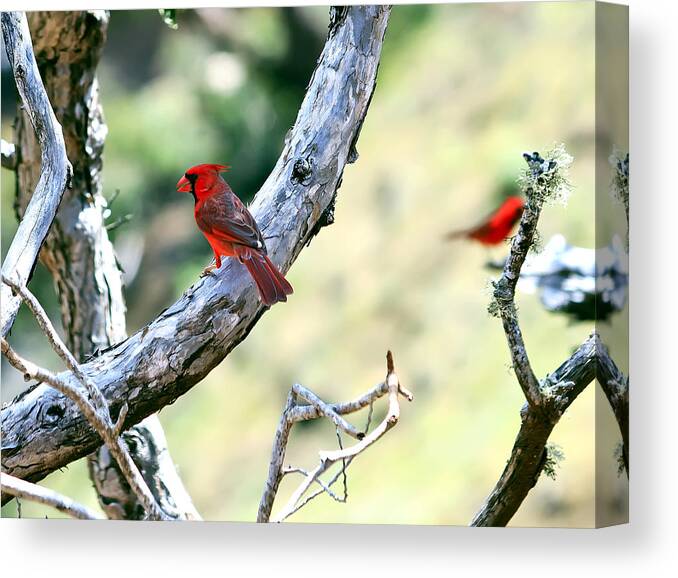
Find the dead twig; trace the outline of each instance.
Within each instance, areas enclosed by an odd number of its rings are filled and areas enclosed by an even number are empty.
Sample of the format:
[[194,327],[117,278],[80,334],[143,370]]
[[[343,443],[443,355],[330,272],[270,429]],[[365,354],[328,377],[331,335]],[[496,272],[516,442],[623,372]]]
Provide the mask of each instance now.
[[513,368],[528,403],[532,406],[538,406],[542,401],[539,382],[531,367],[519,323],[515,303],[515,291],[520,272],[528,253],[535,243],[538,222],[543,205],[547,201],[566,196],[570,188],[565,175],[572,158],[561,148],[557,148],[546,155],[546,160],[537,153],[523,155],[529,167],[521,178],[522,188],[527,200],[517,233],[512,240],[509,256],[505,264],[500,279],[494,283],[495,312],[501,319],[511,355]]
[[38,503],[50,506],[74,518],[85,520],[91,520],[104,519],[101,515],[83,505],[76,502],[67,497],[48,489],[4,473],[0,473],[0,487],[2,487],[2,491],[17,498],[21,498]]
[[123,404],[117,421],[113,422],[104,396],[92,381],[82,372],[78,363],[62,341],[38,301],[26,287],[3,276],[2,281],[14,291],[30,309],[56,353],[60,356],[84,390],[78,387],[66,378],[55,374],[19,356],[10,346],[4,338],[0,338],[2,352],[12,366],[23,374],[25,380],[35,380],[49,385],[73,401],[109,449],[125,478],[136,495],[150,519],[170,519],[158,505],[149,488],[131,457],[124,441],[120,436],[128,409]]
[[[273,521],[281,522],[303,507],[307,503],[322,493],[326,493],[336,500],[342,502],[346,500],[346,488],[342,499],[329,489],[344,474],[352,460],[376,442],[397,423],[400,413],[399,394],[412,401],[413,395],[401,385],[394,369],[392,354],[389,350],[387,357],[387,376],[385,381],[377,385],[355,400],[338,404],[327,404],[311,391],[295,383],[289,394],[276,432],[265,490],[262,496],[257,517],[257,522],[268,522],[279,485],[284,475],[291,473],[300,473],[304,475],[304,479]],[[354,445],[334,451],[320,451],[320,464],[310,472],[300,468],[288,466],[283,469],[283,462],[291,428],[295,422],[327,416],[336,426],[359,441]],[[371,406],[374,400],[388,394],[388,410],[386,416],[372,432],[360,432],[340,416]],[[321,481],[320,476],[338,462],[342,462],[342,468],[328,483]],[[304,497],[313,484],[319,485],[319,489]],[[298,398],[304,398],[310,405],[298,405]]]

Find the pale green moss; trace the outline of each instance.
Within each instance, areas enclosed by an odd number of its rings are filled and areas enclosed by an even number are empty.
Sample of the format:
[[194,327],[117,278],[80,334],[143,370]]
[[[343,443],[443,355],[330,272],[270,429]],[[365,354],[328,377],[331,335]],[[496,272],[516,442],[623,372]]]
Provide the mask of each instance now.
[[556,468],[560,468],[560,463],[565,459],[565,455],[560,445],[549,443],[545,447],[546,455],[546,459],[544,463],[543,470],[544,474],[553,480],[556,480]]
[[541,206],[546,203],[555,203],[566,204],[572,189],[569,179],[569,169],[574,158],[568,154],[563,144],[556,144],[542,156],[537,152],[523,154],[528,166],[518,178],[519,186],[529,202]]

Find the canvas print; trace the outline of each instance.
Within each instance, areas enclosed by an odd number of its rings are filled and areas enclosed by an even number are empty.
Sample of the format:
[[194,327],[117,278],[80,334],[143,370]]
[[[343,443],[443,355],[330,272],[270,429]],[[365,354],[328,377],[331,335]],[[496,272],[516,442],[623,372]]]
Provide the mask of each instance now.
[[599,2],[505,2],[456,4],[11,12],[2,12],[2,335],[1,485],[3,517],[127,520],[568,527],[597,527],[627,522],[629,469],[628,280],[629,271],[628,8]]

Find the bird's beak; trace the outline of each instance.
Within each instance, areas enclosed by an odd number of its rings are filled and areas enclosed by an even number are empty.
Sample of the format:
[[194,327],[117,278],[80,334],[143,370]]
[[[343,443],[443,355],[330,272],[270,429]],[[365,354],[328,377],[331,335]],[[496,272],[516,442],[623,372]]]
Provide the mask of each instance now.
[[177,186],[177,192],[190,192],[192,187],[190,181],[185,177],[187,176],[184,176],[178,181]]

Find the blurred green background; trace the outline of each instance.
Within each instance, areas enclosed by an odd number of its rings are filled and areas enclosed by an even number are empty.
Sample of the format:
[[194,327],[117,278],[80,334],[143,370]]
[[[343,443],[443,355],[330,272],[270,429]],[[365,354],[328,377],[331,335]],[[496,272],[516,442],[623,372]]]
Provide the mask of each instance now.
[[[561,231],[573,245],[594,246],[594,24],[592,3],[555,3],[394,6],[382,56],[377,89],[358,144],[359,162],[347,167],[337,201],[336,220],[303,251],[288,276],[296,291],[290,301],[269,310],[244,342],[197,387],[161,413],[172,455],[200,513],[208,520],[253,521],[265,482],[273,435],[290,385],[299,381],[329,402],[349,399],[384,379],[386,349],[392,349],[401,381],[415,393],[415,401],[402,407],[401,421],[393,431],[354,462],[348,472],[349,503],[340,505],[323,495],[290,519],[299,522],[467,524],[501,474],[518,429],[522,395],[513,375],[501,323],[487,314],[489,272],[484,262],[507,253],[505,245],[492,251],[465,242],[443,243],[444,232],[474,224],[514,190],[524,150],[544,150],[558,140],[575,158],[572,174],[574,191],[567,207],[547,207],[539,227],[544,240]],[[324,42],[328,20],[327,7],[310,8],[178,11],[179,30],[169,30],[155,10],[112,13],[108,41],[98,73],[109,134],[104,157],[105,196],[119,192],[110,220],[130,213],[133,220],[111,232],[125,274],[129,333],[143,327],[193,283],[212,255],[193,220],[191,198],[175,194],[175,183],[187,167],[202,162],[229,163],[228,181],[243,199],[250,199],[273,167]],[[594,390],[590,386],[570,409],[551,437],[565,453],[555,482],[543,476],[512,521],[517,526],[591,526],[594,522]],[[545,312],[534,295],[519,295],[520,318],[534,370],[541,376],[555,369],[588,334],[592,326]],[[285,462],[307,468],[315,466],[319,449],[335,449],[337,440],[329,423],[318,421],[294,428]],[[60,368],[28,314],[21,312],[11,338],[17,350],[54,369]],[[95,508],[97,504],[83,460],[50,477],[43,483]],[[13,175],[2,170],[2,242],[5,250],[15,230]],[[11,141],[16,95],[5,62],[3,67],[2,136]],[[59,319],[50,276],[39,266],[31,285],[55,320]],[[9,400],[25,386],[3,359],[2,401]],[[23,516],[59,517],[55,511],[23,502]],[[281,507],[300,479],[286,476],[275,504]],[[4,517],[17,515],[14,502],[1,510]],[[384,415],[383,401],[375,407],[375,420]],[[352,420],[361,428],[367,416],[363,412]]]

